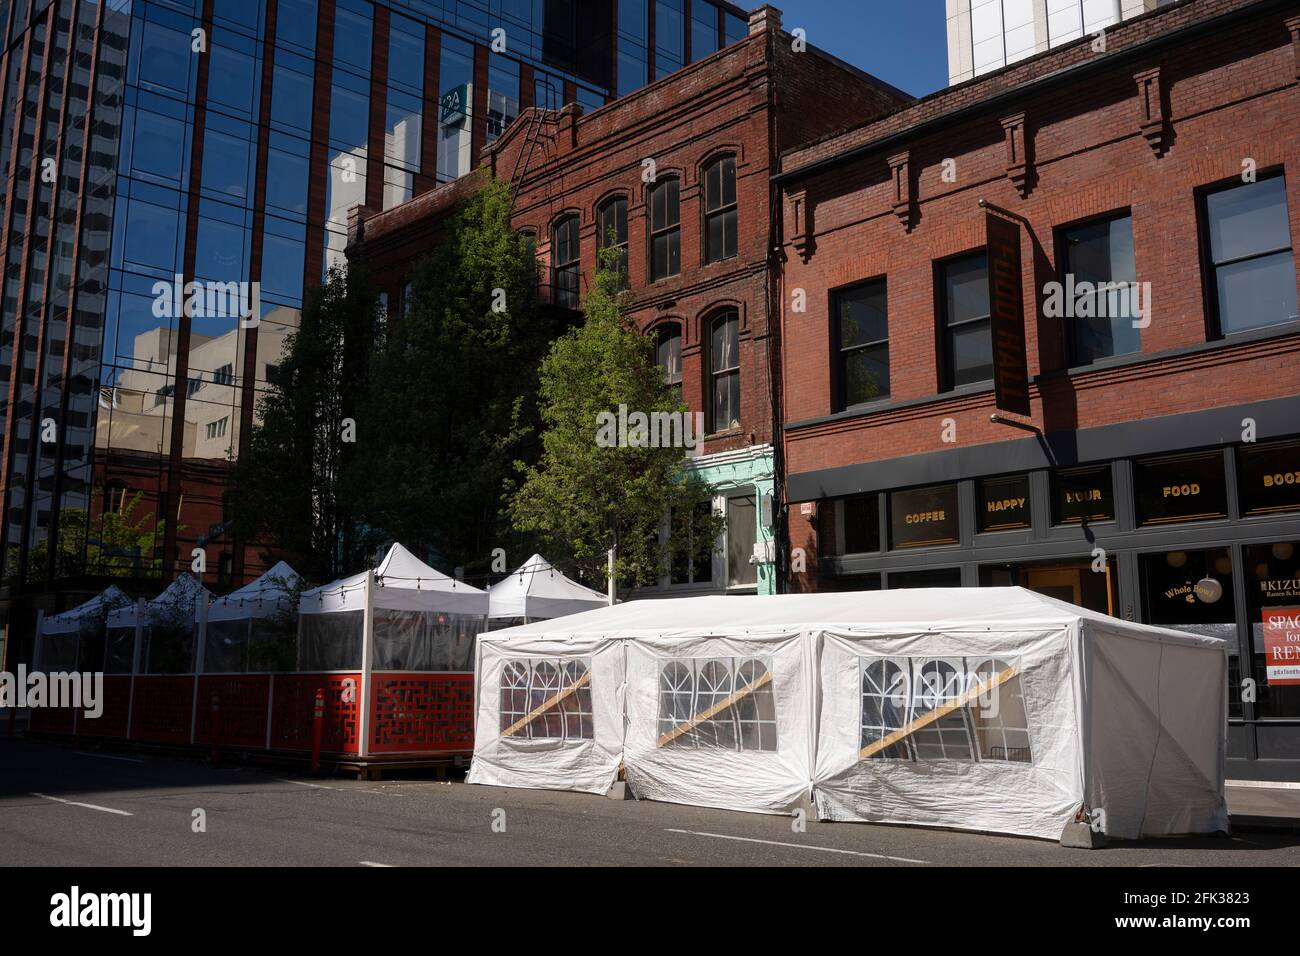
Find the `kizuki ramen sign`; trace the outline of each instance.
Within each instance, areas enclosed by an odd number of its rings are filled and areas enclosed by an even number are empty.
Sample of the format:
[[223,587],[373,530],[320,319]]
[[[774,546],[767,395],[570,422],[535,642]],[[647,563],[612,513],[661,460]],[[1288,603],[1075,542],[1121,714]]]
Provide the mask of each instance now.
[[1267,683],[1271,686],[1280,685],[1300,685],[1300,607],[1263,609],[1262,615]]
[[1027,356],[1020,259],[1020,231],[1018,225],[986,212],[986,227],[991,328],[996,406],[1001,410],[1028,417],[1031,412],[1028,391]]

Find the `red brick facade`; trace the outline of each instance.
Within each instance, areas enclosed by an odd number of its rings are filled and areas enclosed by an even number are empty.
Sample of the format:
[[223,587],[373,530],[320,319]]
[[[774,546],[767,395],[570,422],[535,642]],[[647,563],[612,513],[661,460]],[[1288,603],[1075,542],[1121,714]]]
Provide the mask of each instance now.
[[[1047,435],[1300,394],[1300,329],[1285,325],[1256,334],[1216,338],[1207,319],[1197,189],[1240,178],[1249,159],[1261,174],[1284,169],[1293,250],[1300,249],[1300,51],[1294,6],[1242,0],[1191,0],[1109,29],[1103,54],[1087,39],[926,98],[877,122],[782,155],[783,229],[782,362],[786,480],[827,469],[1025,439],[1026,432],[989,421],[995,409],[992,385],[943,393],[937,346],[937,261],[985,246],[985,215],[980,199],[1006,211],[1021,225],[1024,306],[1033,425]],[[1151,324],[1141,332],[1141,354],[1069,370],[1061,320],[1044,317],[1039,289],[1058,277],[1057,229],[1121,209],[1131,211],[1136,278],[1152,285]],[[889,400],[849,412],[835,407],[832,391],[832,293],[838,289],[882,276],[887,282],[890,379]],[[818,588],[816,522],[790,505],[789,542],[809,554],[808,572],[792,576],[795,589]],[[1052,83],[1043,79],[1069,68],[1081,69],[1076,78]],[[806,294],[806,312],[792,310],[796,289]],[[945,420],[955,422],[955,442],[943,440]],[[802,485],[804,500],[817,497],[810,481]]]

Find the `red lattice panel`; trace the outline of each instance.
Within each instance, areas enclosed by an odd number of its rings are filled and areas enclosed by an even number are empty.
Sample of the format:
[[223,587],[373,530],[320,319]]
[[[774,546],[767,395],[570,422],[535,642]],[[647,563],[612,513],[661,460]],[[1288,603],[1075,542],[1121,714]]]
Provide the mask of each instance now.
[[103,678],[103,693],[102,712],[97,719],[88,719],[84,713],[78,717],[77,732],[86,736],[106,738],[125,738],[127,734],[130,709],[131,679],[129,675],[108,675]]
[[131,739],[149,742],[189,743],[194,689],[194,677],[189,675],[162,676],[137,676],[132,707]]
[[384,673],[372,675],[370,750],[374,753],[425,753],[473,752],[473,673],[423,674]]
[[[321,748],[323,752],[356,754],[358,749],[359,698],[361,683],[361,674],[304,674],[274,675],[271,749],[306,750],[311,749],[315,693],[318,688],[325,690],[325,706],[323,719]],[[352,701],[345,703],[342,698],[347,680],[351,680]]]
[[[202,676],[199,680],[195,743],[264,749],[266,745],[268,702],[271,674],[247,674],[240,675]],[[214,698],[218,707],[214,711]]]

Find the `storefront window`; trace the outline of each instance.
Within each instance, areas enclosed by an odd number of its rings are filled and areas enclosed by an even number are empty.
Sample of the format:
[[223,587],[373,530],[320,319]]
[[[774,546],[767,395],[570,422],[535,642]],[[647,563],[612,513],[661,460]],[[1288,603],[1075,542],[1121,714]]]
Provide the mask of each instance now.
[[1257,694],[1256,716],[1262,719],[1300,719],[1300,541],[1282,541],[1275,543],[1247,546],[1244,553],[1247,585],[1247,614],[1252,636],[1251,650]]
[[953,484],[895,492],[890,495],[892,546],[896,549],[915,548],[958,543],[959,537],[957,485]]
[[902,572],[891,572],[888,577],[888,590],[916,588],[952,588],[961,586],[961,572],[959,568],[941,568]]
[[881,551],[879,511],[879,496],[874,493],[827,501],[821,511],[819,534],[822,545],[822,554],[828,556],[877,552]]
[[1100,613],[1115,614],[1117,581],[1115,560],[1111,559],[1095,571],[1093,558],[1089,557],[1075,560],[1024,564],[987,565],[980,568],[980,587],[1002,587],[1019,586],[1043,595]]
[[1112,471],[1109,465],[1060,472],[1053,475],[1053,524],[1075,524],[1115,520]]
[[1236,615],[1233,585],[1233,562],[1228,548],[1201,550],[1178,550],[1142,555],[1140,559],[1144,616],[1147,623],[1220,638],[1226,641],[1229,658],[1229,717],[1242,717],[1240,694],[1241,675],[1238,658]]
[[1028,475],[1013,476],[987,479],[978,482],[977,511],[978,529],[981,533],[1014,529],[1026,529],[1031,527],[1030,492]]
[[1222,454],[1217,451],[1203,454],[1177,456],[1136,462],[1134,468],[1134,481],[1136,492],[1137,517],[1139,525],[1151,525],[1185,521],[1208,520],[1226,517],[1226,483]]
[[1300,510],[1300,442],[1291,441],[1239,447],[1237,454],[1241,503],[1242,516],[1269,514]]

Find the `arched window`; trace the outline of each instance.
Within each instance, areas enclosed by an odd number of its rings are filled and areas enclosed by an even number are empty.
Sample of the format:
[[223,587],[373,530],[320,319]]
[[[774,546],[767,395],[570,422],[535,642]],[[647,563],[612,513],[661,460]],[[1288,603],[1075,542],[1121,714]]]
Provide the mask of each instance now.
[[967,682],[971,690],[986,689],[970,703],[969,707],[981,760],[1004,760],[1029,763],[1032,759],[1027,714],[1017,663],[990,658],[978,662],[972,668]]
[[656,338],[656,362],[663,372],[665,381],[674,391],[680,400],[682,392],[682,339],[680,326],[674,323],[664,325],[658,330]]
[[713,433],[740,426],[740,411],[739,326],[738,312],[732,308],[716,316],[710,324],[709,356],[710,366],[710,428]]
[[[922,659],[915,668],[912,702],[912,718],[923,716],[959,699],[964,692],[964,668],[961,663],[942,659]],[[972,760],[971,743],[964,716],[958,708],[912,734],[917,760],[961,759]]]
[[[540,661],[535,664],[531,680],[528,705],[530,713],[546,704],[559,694],[561,677],[559,667],[553,661]],[[563,713],[557,708],[552,706],[538,715],[530,725],[530,736],[535,739],[554,739],[563,737]]]
[[689,662],[672,661],[664,664],[660,672],[659,689],[659,733],[661,738],[690,721],[693,716],[694,681],[693,672]]
[[[626,198],[620,196],[609,199],[600,206],[597,213],[598,241],[598,248],[615,250],[618,258],[614,266],[623,276],[622,286],[626,288],[628,280],[628,222],[627,218],[628,204]],[[600,264],[604,265],[603,256]]]
[[764,661],[757,659],[744,659],[739,662],[735,682],[737,692],[746,691],[736,702],[735,707],[740,750],[749,751],[755,750],[774,751],[777,747],[775,700],[769,666]]
[[658,181],[650,190],[649,199],[650,208],[651,282],[680,273],[680,217],[679,182],[676,177],[667,177]]
[[552,230],[551,257],[555,304],[576,310],[579,306],[580,272],[579,217],[574,214],[558,220]]
[[[905,725],[909,720],[910,696],[908,673],[897,661],[882,658],[864,661],[861,679],[861,730],[860,747],[864,749],[882,740]],[[905,739],[873,753],[873,757],[881,759],[910,759],[909,741]]]
[[737,253],[737,206],[735,157],[728,155],[720,158],[707,167],[704,174],[705,192],[705,263],[711,263],[734,257]]

